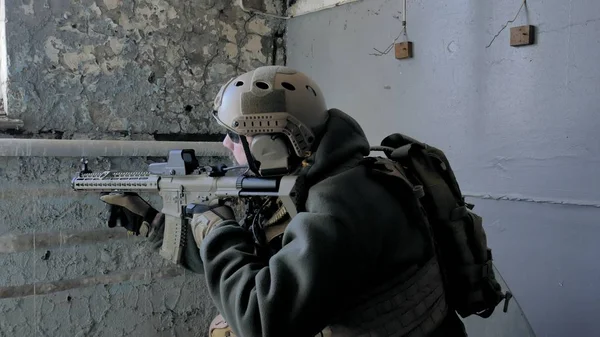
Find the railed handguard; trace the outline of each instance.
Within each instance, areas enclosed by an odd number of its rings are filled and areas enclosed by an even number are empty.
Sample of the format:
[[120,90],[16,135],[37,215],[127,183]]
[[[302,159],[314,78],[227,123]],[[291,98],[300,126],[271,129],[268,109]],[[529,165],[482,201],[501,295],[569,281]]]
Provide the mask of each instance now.
[[164,258],[176,264],[180,263],[183,248],[186,241],[185,234],[186,216],[191,217],[186,211],[187,206],[191,204],[200,204],[209,205],[218,200],[225,197],[260,197],[264,196],[279,197],[291,217],[296,215],[295,199],[296,195],[295,188],[296,176],[286,176],[274,178],[265,178],[241,176],[224,176],[224,167],[203,168],[199,167],[193,150],[174,150],[169,152],[169,157],[166,163],[150,164],[149,172],[124,172],[106,171],[99,173],[92,173],[87,167],[87,162],[83,161],[82,169],[72,180],[72,188],[76,191],[99,192],[137,192],[159,193],[163,201],[163,207],[161,211],[165,216],[165,230],[160,255]]
[[102,192],[125,191],[146,191],[150,192],[158,190],[158,183],[159,177],[148,172],[121,172],[106,171],[99,173],[82,173],[72,179],[72,190],[78,191],[82,190]]

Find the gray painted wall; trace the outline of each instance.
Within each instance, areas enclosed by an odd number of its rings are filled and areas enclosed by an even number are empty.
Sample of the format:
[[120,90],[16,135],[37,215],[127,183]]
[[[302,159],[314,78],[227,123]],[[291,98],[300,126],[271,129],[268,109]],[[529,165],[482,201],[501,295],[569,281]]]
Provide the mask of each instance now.
[[[278,22],[245,13],[228,1],[90,0],[0,1],[6,6],[6,27],[8,59],[8,114],[26,121],[23,130],[0,132],[0,138],[36,138],[153,140],[155,132],[169,136],[185,133],[201,135],[223,133],[207,116],[215,93],[223,82],[256,66],[283,62],[284,51]],[[210,322],[216,313],[200,276],[174,267],[145,245],[144,239],[127,236],[124,230],[106,228],[107,210],[96,194],[81,195],[70,190],[70,180],[79,170],[79,158],[27,157],[0,157],[0,336],[205,336]],[[91,170],[142,171],[151,162],[164,158],[131,157],[89,158]],[[230,158],[199,157],[202,164],[230,163]],[[145,195],[156,208],[161,208],[161,199]],[[273,5],[263,4],[261,9],[274,12]]]
[[[372,0],[359,2],[289,20],[287,34],[287,64],[312,76],[322,87],[329,105],[347,111],[362,124],[371,142],[376,145],[389,133],[402,132],[442,148],[451,160],[463,190],[484,217],[497,267],[512,289],[538,336],[600,336],[600,290],[599,239],[600,235],[600,182],[597,178],[600,156],[600,2],[589,0],[529,0],[517,19],[487,47],[502,27],[515,17],[522,1],[430,1],[408,0],[408,37],[414,44],[414,59],[396,60],[392,52],[376,57],[374,48],[384,51],[401,30],[401,1]],[[508,46],[511,25],[533,24],[538,28],[536,45],[518,48]]]

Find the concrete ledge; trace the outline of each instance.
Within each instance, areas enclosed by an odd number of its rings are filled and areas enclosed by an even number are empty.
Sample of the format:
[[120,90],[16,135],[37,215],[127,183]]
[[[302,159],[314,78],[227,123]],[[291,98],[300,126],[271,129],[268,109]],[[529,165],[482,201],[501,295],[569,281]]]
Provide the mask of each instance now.
[[173,278],[184,275],[186,271],[180,267],[168,267],[164,268],[151,270],[145,269],[141,269],[112,273],[108,275],[101,275],[87,276],[75,279],[71,279],[47,282],[32,283],[16,286],[0,286],[0,299],[14,298],[30,296],[35,296],[70,290],[72,289],[120,283],[136,281],[140,281],[153,282],[159,279]]
[[124,230],[120,228],[118,229],[106,229],[83,231],[67,231],[43,233],[7,234],[0,237],[0,254],[30,251],[35,249],[39,250],[56,248],[75,245],[95,244],[108,241],[126,239],[132,237]]
[[185,149],[194,149],[197,156],[229,156],[230,152],[221,142],[187,142],[165,141],[132,141],[110,140],[60,140],[38,139],[0,139],[0,157],[121,157],[144,156],[156,156],[158,157],[167,156],[170,150]]

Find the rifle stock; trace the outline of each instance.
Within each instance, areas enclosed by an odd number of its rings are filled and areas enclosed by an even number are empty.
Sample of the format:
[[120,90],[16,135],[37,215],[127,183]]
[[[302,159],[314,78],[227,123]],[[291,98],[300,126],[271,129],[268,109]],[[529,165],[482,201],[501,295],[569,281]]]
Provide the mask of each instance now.
[[227,198],[262,197],[279,197],[291,217],[296,216],[295,198],[297,194],[295,188],[296,176],[267,177],[235,176],[224,176],[228,168],[224,166],[212,167],[203,167],[199,166],[193,150],[170,150],[167,162],[150,164],[148,172],[128,172],[106,171],[99,173],[92,173],[87,167],[87,162],[83,162],[82,169],[72,180],[72,190],[80,192],[116,193],[133,192],[138,193],[143,192],[158,193],[164,202],[161,212],[165,214],[165,230],[160,255],[164,258],[176,264],[180,262],[183,247],[185,240],[187,220],[194,215],[189,213],[194,208],[187,205],[199,204],[211,206]]

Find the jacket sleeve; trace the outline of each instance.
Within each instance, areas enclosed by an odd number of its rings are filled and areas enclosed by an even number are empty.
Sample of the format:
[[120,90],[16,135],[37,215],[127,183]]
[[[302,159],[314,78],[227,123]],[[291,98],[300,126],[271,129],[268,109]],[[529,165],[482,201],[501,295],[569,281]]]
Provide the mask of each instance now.
[[227,225],[217,228],[210,233],[202,244],[201,251],[209,290],[217,308],[238,336],[248,337],[261,336],[313,336],[330,323],[331,317],[343,307],[345,300],[355,292],[375,265],[379,245],[373,243],[377,238],[377,229],[368,229],[369,213],[375,210],[375,202],[365,202],[363,197],[345,198],[346,193],[312,190],[307,205],[308,212],[300,213],[292,219],[285,232],[282,249],[267,261],[255,257],[252,238],[247,231],[237,225]]

